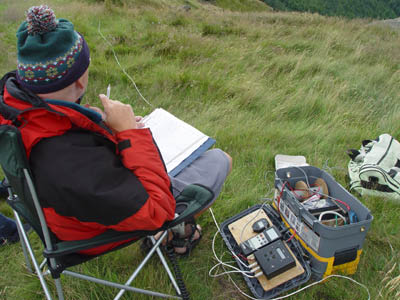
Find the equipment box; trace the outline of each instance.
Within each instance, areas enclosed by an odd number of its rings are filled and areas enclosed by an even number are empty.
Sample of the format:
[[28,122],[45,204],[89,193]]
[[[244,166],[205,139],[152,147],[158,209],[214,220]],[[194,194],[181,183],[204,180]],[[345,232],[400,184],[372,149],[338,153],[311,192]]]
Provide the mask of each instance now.
[[244,257],[242,250],[238,243],[243,237],[243,240],[249,238],[248,234],[255,234],[252,230],[252,224],[262,219],[268,219],[269,226],[276,228],[279,232],[287,232],[283,234],[284,239],[288,239],[288,241],[283,242],[288,251],[292,253],[293,257],[296,262],[296,266],[271,279],[266,278],[264,275],[257,278],[253,278],[244,276],[245,281],[253,294],[257,299],[270,299],[275,297],[282,293],[294,288],[308,281],[311,276],[311,270],[308,262],[304,258],[304,253],[298,241],[294,239],[290,239],[290,234],[287,229],[281,218],[272,206],[265,204],[260,204],[252,207],[234,216],[223,222],[220,226],[220,232],[225,243],[231,252],[239,256],[234,258],[242,271],[250,270],[242,265],[248,265],[252,263],[250,259],[251,255],[245,261],[239,262],[240,257]]
[[368,209],[352,195],[334,180],[328,173],[313,166],[283,168],[276,170],[274,207],[281,216],[285,224],[310,256],[312,274],[315,279],[319,279],[333,273],[341,272],[347,274],[354,274],[357,268],[366,234],[371,224],[373,217]]

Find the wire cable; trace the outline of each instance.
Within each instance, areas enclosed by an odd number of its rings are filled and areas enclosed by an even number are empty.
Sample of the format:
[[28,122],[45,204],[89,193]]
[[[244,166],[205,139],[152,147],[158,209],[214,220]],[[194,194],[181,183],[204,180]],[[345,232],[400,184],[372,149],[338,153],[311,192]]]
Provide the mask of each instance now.
[[344,216],[343,216],[337,212],[333,211],[325,211],[321,213],[319,217],[319,221],[321,221],[323,216],[329,214],[333,214],[341,218],[344,222],[344,224],[346,224],[346,220]]
[[[209,271],[209,276],[212,277],[218,277],[226,274],[235,273],[240,273],[245,276],[250,278],[254,278],[256,276],[252,275],[246,273],[253,273],[250,271],[244,271],[234,266],[228,264],[224,262],[216,255],[215,248],[215,240],[218,233],[220,233],[220,232],[219,228],[214,235],[212,242],[212,249],[214,256],[218,262],[218,264],[214,265]],[[228,267],[233,269],[233,271],[226,271],[224,268],[225,272],[217,274],[212,274],[212,271],[220,265]],[[247,264],[245,266],[248,268]],[[240,258],[239,261],[241,262]]]
[[[215,250],[215,239],[217,234],[220,233],[220,228],[216,220],[215,216],[211,207],[210,206],[209,210],[211,214],[215,224],[217,228],[217,231],[214,236],[212,244],[212,249],[215,257],[218,262],[223,263],[216,255]],[[231,252],[232,254],[244,267],[249,268],[249,266],[243,262],[242,261],[234,252]],[[236,267],[229,265],[227,266],[235,268],[237,269]]]
[[[341,207],[337,202],[341,203],[349,211],[351,210],[350,206],[345,202],[344,201],[333,197],[329,195],[323,193],[319,191],[316,192],[314,191],[310,188],[310,192],[311,191],[315,194],[320,194],[318,195],[324,196],[328,199],[329,199],[335,202],[335,204]],[[282,195],[284,190],[284,186],[287,185],[289,190],[289,191],[293,192],[293,190],[290,185],[288,181],[283,182],[281,178],[277,177],[276,180],[280,181],[280,182],[282,186],[281,191],[281,195]],[[307,184],[309,184],[308,177],[306,173],[302,170],[306,176],[305,179],[307,182]],[[279,198],[278,201],[278,205],[280,201],[280,199]],[[278,210],[279,212],[279,208],[278,206]],[[320,199],[323,200],[323,198]]]
[[[369,290],[364,284],[360,283],[355,280],[351,278],[346,276],[333,274],[326,277],[318,281],[312,283],[302,288],[284,296],[279,297],[270,299],[271,300],[279,300],[287,298],[299,293],[299,292],[303,291],[328,279],[333,277],[342,278],[349,280],[364,288],[367,291],[368,295],[368,300],[372,299],[371,298]],[[264,300],[262,299],[253,297],[247,294],[240,289],[228,273],[228,276],[231,281],[240,293],[246,297],[253,300]]]
[[118,58],[111,43],[107,40],[101,32],[100,27],[100,21],[98,27],[98,32],[100,35],[104,40],[110,47],[116,61],[119,67],[120,67],[122,71],[128,78],[132,83],[136,90],[140,96],[149,106],[153,107],[153,105],[147,100],[145,98],[141,93],[137,86],[135,82],[132,78],[125,70],[120,63]]
[[293,167],[298,169],[305,175],[306,183],[308,187],[309,190],[311,190],[311,186],[309,182],[308,177],[305,171],[301,168],[297,166],[293,166]]
[[174,249],[174,248],[171,244],[167,244],[165,248],[167,256],[171,263],[173,271],[174,271],[176,279],[177,284],[181,293],[182,299],[185,300],[190,300],[190,295],[188,291],[184,282],[183,278],[179,265],[177,261],[176,256]]

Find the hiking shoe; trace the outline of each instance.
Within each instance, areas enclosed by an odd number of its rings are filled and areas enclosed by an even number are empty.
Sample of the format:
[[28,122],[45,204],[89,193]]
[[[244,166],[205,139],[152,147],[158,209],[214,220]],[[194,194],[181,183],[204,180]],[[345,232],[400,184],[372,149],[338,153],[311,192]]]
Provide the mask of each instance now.
[[[0,239],[0,246],[8,244],[13,244],[19,242],[20,238],[18,232],[18,230],[16,230],[14,234],[5,239],[5,238]],[[29,224],[25,223],[27,224],[23,224],[23,227],[26,233],[29,233],[32,229],[32,228]]]

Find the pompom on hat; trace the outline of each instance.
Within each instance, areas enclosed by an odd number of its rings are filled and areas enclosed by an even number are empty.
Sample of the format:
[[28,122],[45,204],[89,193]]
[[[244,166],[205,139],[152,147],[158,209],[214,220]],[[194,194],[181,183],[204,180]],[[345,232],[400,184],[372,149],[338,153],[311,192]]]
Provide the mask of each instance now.
[[62,89],[70,85],[82,76],[89,66],[90,60],[89,49],[82,35],[75,31],[72,23],[64,19],[57,19],[52,9],[45,5],[31,7],[26,14],[27,18],[20,26],[17,32],[17,46],[18,54],[17,77],[18,82],[24,87],[38,94],[42,94],[54,92]]

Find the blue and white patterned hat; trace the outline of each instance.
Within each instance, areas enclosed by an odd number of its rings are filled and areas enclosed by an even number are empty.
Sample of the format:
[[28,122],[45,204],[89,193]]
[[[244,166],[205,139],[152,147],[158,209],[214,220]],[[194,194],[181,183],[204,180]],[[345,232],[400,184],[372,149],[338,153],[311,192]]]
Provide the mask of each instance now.
[[46,5],[32,7],[28,10],[26,20],[20,26],[17,32],[17,47],[18,53],[17,80],[21,85],[35,93],[42,94],[54,92],[62,89],[70,85],[82,76],[89,66],[90,60],[89,49],[82,35],[75,31],[72,23],[64,19],[56,19],[54,12]]

